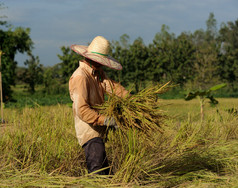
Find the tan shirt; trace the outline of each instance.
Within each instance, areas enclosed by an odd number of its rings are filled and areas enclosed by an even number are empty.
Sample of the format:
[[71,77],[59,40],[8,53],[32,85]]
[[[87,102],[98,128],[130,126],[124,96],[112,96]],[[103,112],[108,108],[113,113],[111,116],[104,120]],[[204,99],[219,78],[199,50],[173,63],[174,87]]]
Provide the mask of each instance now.
[[71,77],[69,81],[69,90],[71,99],[73,102],[73,111],[75,123],[76,135],[81,146],[91,139],[95,137],[103,137],[107,126],[103,126],[104,121],[106,117],[99,114],[97,110],[93,108],[93,106],[100,105],[104,102],[104,94],[107,92],[111,93],[113,89],[113,91],[117,96],[124,97],[128,92],[120,84],[108,79],[102,69],[100,69],[102,79],[100,82],[99,77],[91,67],[84,62],[80,62],[80,66],[76,70]]

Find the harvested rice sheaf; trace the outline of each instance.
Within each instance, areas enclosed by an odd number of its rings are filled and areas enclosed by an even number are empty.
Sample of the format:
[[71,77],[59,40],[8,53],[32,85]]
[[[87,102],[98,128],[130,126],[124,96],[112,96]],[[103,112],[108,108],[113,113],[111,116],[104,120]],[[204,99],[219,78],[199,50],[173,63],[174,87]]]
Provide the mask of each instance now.
[[113,117],[116,121],[120,129],[125,131],[131,128],[134,128],[144,132],[144,133],[148,134],[152,131],[158,131],[163,132],[163,121],[165,116],[161,109],[160,111],[159,104],[158,95],[166,92],[171,86],[170,86],[169,82],[163,85],[159,85],[151,86],[146,88],[134,95],[128,94],[126,97],[122,98],[119,97],[114,94],[109,95],[107,100],[102,106],[98,107],[100,113],[105,115],[108,117]]

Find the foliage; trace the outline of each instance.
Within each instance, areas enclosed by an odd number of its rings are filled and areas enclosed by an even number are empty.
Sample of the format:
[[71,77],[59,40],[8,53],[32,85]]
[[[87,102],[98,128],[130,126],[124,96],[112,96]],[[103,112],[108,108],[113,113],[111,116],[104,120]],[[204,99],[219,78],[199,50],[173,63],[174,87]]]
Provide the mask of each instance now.
[[36,90],[34,94],[30,93],[26,84],[21,84],[23,85],[15,85],[17,86],[13,88],[13,97],[14,101],[13,101],[6,103],[5,107],[8,108],[19,108],[21,109],[25,107],[29,107],[29,108],[41,106],[48,106],[60,104],[67,104],[72,102],[70,99],[68,91],[68,86],[66,85],[55,86],[55,88],[51,87],[50,89],[50,93],[49,93],[41,86],[37,85]]
[[61,74],[60,80],[61,78],[61,83],[67,83],[70,77],[79,65],[79,59],[80,61],[83,57],[76,53],[69,49],[71,48],[67,47],[63,47],[65,46],[61,47],[62,55],[60,55],[58,54],[59,59],[63,62],[60,63],[61,68],[60,71],[61,69],[60,76]]
[[146,79],[146,73],[148,69],[148,64],[147,66],[146,60],[148,57],[148,50],[146,46],[144,45],[143,40],[142,38],[137,38],[130,47],[129,50],[129,56],[127,60],[127,72],[129,72],[127,80],[128,81],[135,84],[135,91],[138,92],[140,88],[140,85],[143,84]]
[[125,34],[120,37],[120,41],[113,41],[112,43],[111,56],[118,60],[122,65],[123,66],[123,70],[121,72],[117,73],[113,70],[105,69],[109,77],[116,80],[121,82],[123,85],[128,86],[131,82],[135,87],[135,92],[139,91],[141,85],[145,86],[144,83],[146,79],[147,66],[145,62],[148,57],[148,50],[145,44],[144,43],[142,38],[138,38],[132,43],[134,44],[129,44],[129,36]]
[[219,82],[220,80],[218,70],[219,67],[217,59],[217,54],[211,46],[207,45],[206,45],[198,48],[195,54],[195,59],[193,69],[194,67],[194,74],[190,81],[190,84],[192,84],[191,88],[194,89],[195,87],[201,89],[206,89]]
[[53,95],[58,94],[56,95],[62,94],[60,95],[65,95],[65,93],[68,93],[68,88],[65,87],[65,84],[62,84],[61,68],[61,64],[58,64],[52,67],[48,67],[44,69],[43,80],[44,89],[43,87],[43,93],[45,93],[49,95]]
[[222,45],[221,47],[220,64],[221,62],[220,70],[220,74],[222,79],[227,81],[229,83],[233,90],[237,91],[238,75],[238,44],[238,20],[237,20],[233,22],[227,22],[227,24],[223,24],[219,32],[220,34],[219,39]]
[[15,56],[17,52],[22,53],[26,52],[30,52],[33,46],[33,43],[30,37],[30,29],[28,28],[25,29],[21,27],[12,28],[14,27],[7,25],[7,22],[1,20],[0,25],[4,27],[0,29],[0,50],[4,53],[2,57],[2,65],[1,70],[2,74],[3,90],[3,95],[4,101],[10,100],[11,98],[12,93],[11,88],[10,86],[15,84],[16,73],[15,72],[17,63],[14,59]]
[[191,100],[195,98],[198,98],[200,103],[201,113],[201,119],[203,122],[204,118],[204,105],[205,99],[209,99],[210,100],[210,104],[214,105],[218,104],[218,102],[214,97],[212,94],[212,92],[220,89],[226,86],[226,84],[222,83],[224,84],[221,84],[214,86],[207,90],[198,90],[194,92],[190,92],[185,96],[185,100],[187,101]]
[[[231,36],[235,36],[236,29],[235,24],[229,23],[232,30],[227,26],[223,26],[220,30],[220,35],[219,35],[216,24],[217,24],[214,14],[210,13],[208,20],[206,22],[207,27],[205,31],[202,29],[196,30],[194,33],[184,32],[177,37],[172,33],[169,32],[169,27],[165,25],[162,26],[160,32],[156,33],[152,44],[145,45],[142,39],[138,38],[132,43],[130,43],[130,37],[125,34],[121,36],[119,41],[112,41],[112,46],[111,55],[121,63],[123,67],[122,72],[117,72],[107,69],[106,70],[110,78],[119,80],[124,86],[130,87],[133,83],[135,92],[138,92],[141,88],[145,88],[149,82],[165,82],[171,79],[175,84],[179,84],[183,88],[195,89],[198,88],[205,90],[221,81],[230,83],[232,92],[236,91],[235,83],[237,76],[235,72],[236,61],[237,57],[233,55],[228,61],[228,48],[234,54],[236,47],[234,41],[237,39],[232,40]],[[227,46],[232,46],[227,43],[223,42],[225,39],[234,43],[232,50]]]
[[173,82],[181,85],[182,86],[189,80],[191,79],[194,72],[193,69],[193,65],[195,48],[190,39],[190,36],[185,33],[180,34],[176,39],[174,34],[168,34],[168,27],[162,25],[161,33],[157,33],[153,41],[153,44],[149,46],[149,50],[150,54],[147,60],[147,64],[149,64],[149,71],[146,75],[150,78],[155,82],[172,80]]
[[29,54],[29,59],[24,62],[24,63],[27,67],[23,73],[20,77],[22,81],[28,84],[29,84],[29,89],[32,94],[35,92],[35,88],[36,84],[40,84],[42,83],[43,75],[43,65],[41,64],[38,56],[35,57],[31,54]]
[[[200,29],[193,32],[184,32],[177,36],[173,33],[169,32],[169,27],[165,25],[162,26],[160,31],[155,34],[152,43],[145,44],[142,38],[138,37],[133,42],[127,34],[122,35],[118,41],[111,41],[111,46],[110,55],[119,61],[123,67],[123,71],[117,71],[104,67],[105,71],[111,79],[118,81],[127,88],[132,88],[132,93],[136,93],[151,84],[157,82],[164,83],[170,80],[175,84],[178,84],[181,91],[186,90],[193,90],[198,88],[201,90],[207,90],[212,86],[220,82],[227,83],[227,90],[223,90],[223,95],[236,97],[238,89],[237,85],[238,69],[237,41],[238,21],[225,23],[218,29],[217,24],[214,14],[210,13],[206,23],[206,30]],[[5,100],[10,97],[10,86],[15,85],[16,75],[20,73],[20,68],[16,74],[16,62],[14,62],[14,57],[17,52],[21,53],[31,51],[33,44],[29,36],[30,29],[15,28],[8,26],[6,22],[1,22],[5,30],[0,30],[1,42],[1,49],[4,53],[2,60],[3,88]],[[45,94],[56,94],[65,93],[65,90],[60,86],[67,83],[72,74],[78,66],[78,61],[84,58],[67,47],[61,47],[62,54],[58,54],[60,63],[51,67],[43,67],[43,82]],[[181,96],[178,92],[177,96]]]
[[218,57],[219,57],[220,43],[216,41],[217,34],[216,27],[216,21],[213,14],[211,12],[207,21],[206,20],[207,27],[206,31],[201,30],[195,31],[193,35],[191,37],[194,43],[195,48],[196,50],[194,54],[193,73],[193,77],[187,82],[186,86],[191,89],[195,89],[198,88],[201,90],[205,90],[214,85],[220,82],[219,68],[220,68]]
[[[220,82],[227,83],[227,90],[224,94],[230,94],[227,96],[236,96],[237,90],[237,69],[236,65],[238,61],[236,40],[237,30],[237,21],[223,24],[219,30],[217,27],[217,22],[213,13],[210,13],[206,23],[206,30],[200,29],[193,32],[183,32],[177,36],[173,33],[169,32],[169,26],[162,25],[161,30],[155,34],[152,43],[145,44],[142,38],[138,37],[133,42],[127,34],[123,34],[118,41],[111,41],[110,55],[119,61],[123,67],[122,71],[118,71],[103,67],[109,77],[114,80],[118,81],[127,88],[132,88],[132,93],[136,93],[152,83],[172,81],[174,84],[178,84],[181,90],[190,90],[195,89],[206,90],[212,86]],[[60,89],[62,84],[68,83],[69,78],[78,66],[78,62],[84,58],[67,47],[61,47],[62,54],[58,54],[60,63],[52,67],[44,67],[44,85],[46,94],[66,92]]]

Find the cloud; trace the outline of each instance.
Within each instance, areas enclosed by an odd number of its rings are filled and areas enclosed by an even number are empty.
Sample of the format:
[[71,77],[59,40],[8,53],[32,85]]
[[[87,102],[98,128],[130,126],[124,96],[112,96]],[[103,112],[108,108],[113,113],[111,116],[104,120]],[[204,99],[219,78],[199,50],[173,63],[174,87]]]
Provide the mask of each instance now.
[[55,57],[55,60],[50,60],[50,62],[59,62],[55,52],[59,52],[62,45],[68,46],[75,43],[86,45],[97,35],[102,35],[111,40],[119,40],[120,36],[124,34],[128,34],[132,41],[138,37],[142,37],[145,43],[151,43],[155,34],[160,31],[162,24],[165,24],[170,27],[170,31],[178,35],[184,31],[194,31],[198,29],[207,27],[205,23],[208,17],[210,12],[213,12],[219,24],[223,21],[234,21],[237,17],[238,0],[202,0],[198,1],[184,0],[106,0],[72,0],[68,1],[64,0],[42,0],[38,1],[34,0],[4,0],[5,6],[10,7],[3,12],[8,16],[7,20],[15,26],[31,27],[31,38],[35,43],[35,52],[47,63],[47,57]]

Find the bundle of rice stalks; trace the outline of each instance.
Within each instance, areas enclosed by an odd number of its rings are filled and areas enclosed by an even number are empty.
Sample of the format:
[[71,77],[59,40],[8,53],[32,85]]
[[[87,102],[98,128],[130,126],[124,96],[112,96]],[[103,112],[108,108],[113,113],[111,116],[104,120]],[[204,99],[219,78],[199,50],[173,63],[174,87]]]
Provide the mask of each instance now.
[[158,95],[164,93],[171,87],[169,82],[163,85],[159,85],[151,86],[146,88],[134,95],[129,94],[123,98],[119,97],[114,94],[109,95],[108,99],[103,105],[98,108],[100,112],[108,117],[112,117],[116,120],[117,124],[122,131],[125,131],[131,128],[133,129],[137,129],[147,134],[156,131],[163,132],[162,124],[163,126],[163,120],[165,116],[162,111],[159,107]]

